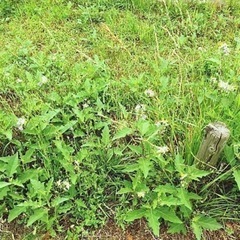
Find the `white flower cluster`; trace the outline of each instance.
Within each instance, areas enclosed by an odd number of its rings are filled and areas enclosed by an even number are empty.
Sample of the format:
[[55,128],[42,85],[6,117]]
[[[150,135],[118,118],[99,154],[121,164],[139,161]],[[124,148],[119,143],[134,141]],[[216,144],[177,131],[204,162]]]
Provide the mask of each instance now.
[[16,125],[17,128],[21,131],[23,131],[23,127],[26,121],[25,118],[21,117],[23,118],[18,118]]
[[237,86],[229,83],[230,82],[228,82],[221,80],[217,80],[217,78],[213,77],[209,80],[214,84],[216,84],[219,89],[226,92],[232,92],[236,90],[237,88]]
[[156,127],[161,127],[162,126],[166,127],[170,125],[169,124],[167,120],[160,120],[159,122],[158,120],[155,124]]
[[169,147],[167,146],[160,146],[156,147],[157,149],[157,153],[162,154],[167,154],[165,153],[169,152]]
[[68,180],[64,180],[64,181],[59,180],[56,182],[56,186],[60,189],[64,190],[65,191],[69,190],[69,189],[71,186]]
[[16,83],[22,83],[24,81],[22,79],[18,78],[16,79]]
[[226,92],[231,92],[235,90],[236,90],[236,86],[233,85],[228,83],[229,82],[225,82],[221,80],[218,82],[218,87],[222,90]]
[[231,51],[227,44],[225,43],[223,43],[219,48],[222,52],[224,55],[229,55]]
[[148,89],[144,91],[144,94],[149,97],[154,97],[155,96],[155,92],[153,91],[154,90]]
[[48,82],[48,78],[47,77],[43,75],[41,78],[40,83],[39,81],[38,85],[41,86],[47,83]]
[[137,104],[135,108],[136,118],[139,119],[147,119],[147,116],[145,112],[146,110],[146,106],[143,104]]
[[137,192],[138,199],[139,198],[144,198],[145,196],[145,192],[143,191],[139,191],[141,192]]

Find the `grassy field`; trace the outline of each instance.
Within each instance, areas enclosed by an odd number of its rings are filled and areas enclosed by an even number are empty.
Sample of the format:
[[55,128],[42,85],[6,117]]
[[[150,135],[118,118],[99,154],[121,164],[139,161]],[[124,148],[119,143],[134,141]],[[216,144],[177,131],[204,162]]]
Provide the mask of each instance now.
[[[158,236],[160,227],[167,226],[168,232],[185,234],[189,228],[194,232],[196,239],[200,240],[203,231],[224,228],[231,238],[232,231],[226,227],[226,222],[240,220],[240,167],[240,94],[239,90],[240,76],[240,3],[236,1],[104,0],[1,0],[0,5],[0,203],[0,219],[2,223],[12,223],[27,227],[27,233],[20,239],[34,239],[46,232],[53,237],[62,236],[68,239],[78,239],[86,237],[95,229],[104,225],[109,219],[113,219],[119,226],[124,227],[138,219],[145,219],[154,236]],[[196,154],[204,134],[203,129],[208,123],[217,121],[225,123],[231,131],[231,136],[217,166],[203,170],[198,168]]]

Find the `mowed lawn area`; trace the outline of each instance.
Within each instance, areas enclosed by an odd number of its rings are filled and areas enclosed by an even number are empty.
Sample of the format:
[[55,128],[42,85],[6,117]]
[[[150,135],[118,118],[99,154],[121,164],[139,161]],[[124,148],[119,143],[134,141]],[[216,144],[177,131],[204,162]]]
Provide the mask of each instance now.
[[[0,238],[4,240],[13,239],[179,239],[239,239],[240,197],[240,2],[236,0],[182,0],[0,0]],[[215,165],[210,163],[211,155],[204,161],[196,155],[205,135],[204,129],[207,125],[222,122],[230,132],[230,136]],[[214,154],[218,149],[220,140],[207,149]]]

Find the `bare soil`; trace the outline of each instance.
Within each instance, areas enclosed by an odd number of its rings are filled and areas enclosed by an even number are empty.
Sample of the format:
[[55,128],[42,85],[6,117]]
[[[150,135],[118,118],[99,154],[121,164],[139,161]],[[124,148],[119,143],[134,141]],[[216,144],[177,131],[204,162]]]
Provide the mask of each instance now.
[[[102,228],[96,231],[90,236],[82,238],[83,237],[79,237],[79,240],[194,240],[196,239],[193,233],[190,230],[187,235],[179,234],[171,234],[167,233],[166,227],[162,227],[160,231],[160,237],[156,237],[151,233],[144,220],[136,221],[136,222],[124,230],[117,226],[114,221],[110,221]],[[210,231],[205,231],[203,240],[240,240],[240,224],[230,222],[225,225],[224,229],[217,231],[212,232]],[[16,224],[2,224],[0,227],[0,240],[21,240],[29,233],[29,229],[20,226]],[[33,236],[26,239],[37,240],[60,240],[67,239],[62,236],[58,236],[54,238],[50,237],[49,233],[44,233],[39,236]]]

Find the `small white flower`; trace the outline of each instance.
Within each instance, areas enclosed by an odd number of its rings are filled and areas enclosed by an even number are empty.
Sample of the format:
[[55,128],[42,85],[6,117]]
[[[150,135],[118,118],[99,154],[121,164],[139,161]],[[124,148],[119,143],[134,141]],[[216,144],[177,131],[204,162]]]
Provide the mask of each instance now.
[[146,106],[143,104],[137,104],[135,108],[136,113],[143,112],[146,110]]
[[75,166],[79,166],[80,165],[79,161],[75,160],[74,163]]
[[66,180],[62,182],[62,188],[65,190],[69,190],[70,186],[71,186],[69,182],[69,181]]
[[81,106],[84,108],[88,108],[89,106],[89,104],[85,103]]
[[211,77],[210,81],[214,84],[218,83],[217,82],[217,78],[215,77]]
[[169,151],[169,147],[167,146],[159,146],[161,147],[157,147],[157,153],[162,154],[164,154],[168,152]]
[[56,186],[60,187],[62,184],[61,180],[59,180],[56,182]]
[[167,120],[160,120],[162,121],[157,121],[155,124],[155,126],[159,127],[162,126],[167,127],[169,124]]
[[147,119],[147,115],[146,114],[142,114],[140,117],[141,119],[146,120]]
[[225,55],[229,55],[231,51],[226,43],[223,43],[219,48],[223,53]]
[[145,95],[147,95],[149,97],[154,97],[155,96],[155,92],[153,91],[154,90],[148,89],[144,91]]
[[24,125],[26,121],[25,118],[18,118],[16,125],[17,128],[21,131],[23,131],[23,125]]
[[137,195],[140,199],[141,198],[145,197],[145,192],[141,191],[142,192],[138,192]]
[[24,81],[23,80],[19,78],[17,78],[16,81],[16,83],[20,83]]
[[41,78],[41,80],[38,84],[39,86],[43,86],[42,85],[47,83],[48,82],[48,78],[47,77],[43,75]]
[[224,91],[229,92],[231,92],[235,90],[237,88],[235,86],[228,83],[229,82],[225,82],[221,80],[218,82],[218,87]]

